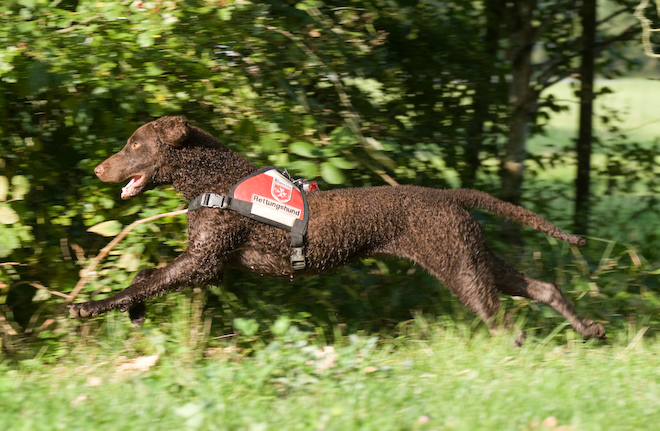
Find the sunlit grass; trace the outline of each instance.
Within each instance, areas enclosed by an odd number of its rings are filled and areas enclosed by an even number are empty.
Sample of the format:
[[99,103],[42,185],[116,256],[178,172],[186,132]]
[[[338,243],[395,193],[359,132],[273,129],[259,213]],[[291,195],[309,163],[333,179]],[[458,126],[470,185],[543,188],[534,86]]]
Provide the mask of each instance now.
[[660,415],[657,405],[660,400],[660,368],[656,367],[660,346],[653,340],[643,340],[643,331],[611,334],[613,341],[585,342],[568,338],[529,339],[522,349],[511,347],[512,334],[496,336],[462,327],[428,324],[420,320],[410,323],[410,335],[376,343],[368,338],[351,337],[325,348],[303,335],[284,335],[260,347],[247,357],[234,342],[207,351],[204,358],[192,360],[183,353],[161,352],[154,364],[155,351],[126,357],[115,352],[105,356],[100,348],[90,344],[54,367],[28,363],[12,370],[5,366],[0,377],[0,426],[15,430],[92,429],[96,430],[137,429],[164,430],[180,429],[227,430],[473,430],[656,430]]

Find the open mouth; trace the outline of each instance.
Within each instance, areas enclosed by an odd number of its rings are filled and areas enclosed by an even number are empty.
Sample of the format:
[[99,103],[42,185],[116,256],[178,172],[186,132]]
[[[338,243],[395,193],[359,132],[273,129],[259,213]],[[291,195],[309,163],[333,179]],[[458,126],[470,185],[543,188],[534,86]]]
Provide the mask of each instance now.
[[143,174],[139,174],[132,177],[127,185],[123,187],[121,193],[120,197],[123,199],[128,199],[138,194],[142,191],[144,180],[145,182],[145,177]]

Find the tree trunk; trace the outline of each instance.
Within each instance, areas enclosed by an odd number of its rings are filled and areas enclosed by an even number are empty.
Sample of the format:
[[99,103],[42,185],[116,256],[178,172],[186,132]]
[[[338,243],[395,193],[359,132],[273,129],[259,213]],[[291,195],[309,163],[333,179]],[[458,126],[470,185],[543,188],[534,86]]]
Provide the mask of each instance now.
[[588,233],[589,215],[591,158],[593,135],[593,126],[592,122],[593,114],[594,88],[595,53],[596,19],[597,0],[582,0],[581,10],[582,30],[582,52],[580,70],[580,101],[579,128],[577,144],[577,167],[574,226],[576,232],[584,235]]
[[529,83],[531,75],[531,55],[526,55],[513,65],[511,90],[509,100],[513,110],[509,125],[508,140],[504,157],[502,163],[502,173],[501,196],[504,200],[520,205],[524,165],[526,157],[526,146],[531,110],[529,92],[530,92]]
[[[535,90],[530,87],[533,69],[532,58],[532,49],[534,45],[534,28],[532,23],[533,13],[536,6],[536,0],[519,0],[509,5],[507,12],[507,23],[510,37],[510,48],[507,56],[511,62],[511,80],[509,95],[509,103],[512,109],[507,143],[501,167],[501,198],[515,204],[520,204],[529,123],[536,106]],[[516,225],[508,223],[503,226],[505,237],[514,243],[521,243],[520,228]]]
[[481,164],[480,153],[483,145],[485,124],[490,118],[489,111],[497,96],[491,79],[495,68],[499,46],[501,16],[495,0],[486,0],[485,5],[486,21],[483,39],[480,71],[481,75],[475,85],[475,97],[473,101],[474,114],[466,128],[466,167],[461,173],[461,182],[463,188],[475,188],[476,176]]

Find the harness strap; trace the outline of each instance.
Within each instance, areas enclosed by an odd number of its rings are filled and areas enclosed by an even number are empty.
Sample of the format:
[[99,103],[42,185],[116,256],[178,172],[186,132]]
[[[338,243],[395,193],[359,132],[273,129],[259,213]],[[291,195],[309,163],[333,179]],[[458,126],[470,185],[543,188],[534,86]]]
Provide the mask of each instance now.
[[294,270],[300,270],[304,269],[306,265],[305,258],[304,239],[307,228],[307,224],[300,220],[296,220],[291,230],[291,255],[290,260]]
[[203,207],[210,208],[228,209],[230,205],[231,198],[227,196],[210,193],[204,193],[197,196],[190,202],[188,210],[194,211]]
[[[229,196],[212,193],[203,193],[191,200],[188,209],[190,211],[194,211],[201,208],[228,209],[235,211],[244,216],[291,231],[291,255],[290,259],[293,270],[301,270],[306,267],[305,250],[305,237],[307,230],[307,215],[304,220],[297,219],[293,222],[293,226],[285,226],[259,217],[255,217],[252,211],[252,203],[238,199],[234,199]],[[305,213],[307,213],[306,198],[303,192],[302,196],[305,207]]]

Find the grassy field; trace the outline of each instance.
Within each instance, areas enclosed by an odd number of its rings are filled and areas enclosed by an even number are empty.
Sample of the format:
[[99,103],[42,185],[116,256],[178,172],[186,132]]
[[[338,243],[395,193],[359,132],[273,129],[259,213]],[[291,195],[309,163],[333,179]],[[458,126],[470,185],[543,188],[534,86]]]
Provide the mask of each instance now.
[[614,335],[614,340],[604,342],[556,341],[561,338],[531,339],[520,349],[511,347],[512,334],[492,337],[482,332],[424,324],[415,326],[415,334],[386,342],[352,336],[333,346],[316,346],[294,330],[252,350],[247,346],[239,347],[230,342],[202,352],[184,350],[137,355],[130,347],[116,352],[88,342],[55,366],[45,366],[33,360],[22,363],[18,369],[0,366],[0,429],[25,430],[176,430],[375,430],[551,430],[558,431],[609,430],[656,430],[660,421],[660,369],[657,365],[660,347],[656,342],[642,340],[643,331]]

